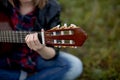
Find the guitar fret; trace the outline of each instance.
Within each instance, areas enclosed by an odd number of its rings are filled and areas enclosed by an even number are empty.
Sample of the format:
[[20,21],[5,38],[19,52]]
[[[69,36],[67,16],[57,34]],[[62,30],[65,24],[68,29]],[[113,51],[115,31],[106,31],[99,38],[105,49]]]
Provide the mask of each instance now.
[[7,34],[5,30],[4,33],[5,31],[5,35],[6,39],[5,37],[6,42],[9,40],[8,37],[9,36],[8,33]]
[[11,35],[12,33],[13,32],[9,31],[9,40],[11,43],[12,39],[11,37],[13,36]]
[[0,37],[1,35],[0,39],[0,43],[2,40],[2,32],[0,30]]
[[2,43],[3,37],[2,36],[3,34],[0,30],[0,36],[1,36],[0,40]]
[[[4,30],[3,36],[6,36],[6,32]],[[5,41],[6,42],[7,42],[6,38]]]
[[14,34],[11,30],[11,38],[10,36],[11,40],[10,42],[13,41],[14,43]]
[[[20,42],[18,38],[19,36],[20,38],[19,34],[17,34],[15,35],[16,39],[15,41]],[[17,32],[16,31],[16,33],[17,33]]]
[[24,38],[21,37],[22,35],[21,31],[17,32],[19,31],[14,32],[16,33],[15,37],[16,35],[16,40],[14,40],[18,43],[22,43],[24,41],[22,39]]
[[7,42],[20,43],[25,43],[25,40],[24,39],[27,34],[31,32],[21,31],[0,31],[0,42]]
[[19,38],[18,39],[21,44],[23,38],[21,37],[22,35],[21,34],[23,33],[19,32],[18,35]]
[[4,39],[3,35],[4,37],[4,31],[2,34],[2,42]]
[[[18,37],[18,42],[23,43],[26,41],[24,40],[26,35],[26,34],[25,30],[24,32],[19,31],[21,32],[17,32],[19,39]],[[25,34],[22,34],[23,33]]]
[[4,37],[4,32],[2,33],[1,34],[2,38],[1,36],[2,43],[4,39],[3,35]]
[[9,36],[11,36],[11,34],[8,30],[8,35],[7,39],[8,37],[7,41],[10,41]]
[[11,38],[11,41],[16,42],[14,41],[18,42],[15,40],[15,36],[16,37],[14,32],[11,32],[12,34],[10,38]]

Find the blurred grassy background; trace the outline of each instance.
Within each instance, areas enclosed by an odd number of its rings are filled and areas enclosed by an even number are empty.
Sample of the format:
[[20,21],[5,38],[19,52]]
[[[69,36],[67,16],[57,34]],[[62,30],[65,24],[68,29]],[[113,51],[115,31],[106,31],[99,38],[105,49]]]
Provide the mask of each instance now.
[[63,23],[61,24],[65,23],[69,24],[73,23],[83,28],[87,33],[88,34],[88,38],[83,46],[79,48],[75,49],[67,48],[62,50],[72,53],[80,58],[83,62],[84,70],[82,74],[78,79],[79,80],[120,80],[120,35],[119,37],[120,31],[120,0],[58,0],[60,3],[62,7],[62,10],[61,19]]

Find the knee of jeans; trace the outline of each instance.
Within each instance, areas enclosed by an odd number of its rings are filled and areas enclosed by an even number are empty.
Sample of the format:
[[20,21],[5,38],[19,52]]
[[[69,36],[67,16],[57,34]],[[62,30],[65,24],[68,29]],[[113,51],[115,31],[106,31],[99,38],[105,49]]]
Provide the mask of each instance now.
[[21,70],[19,78],[19,80],[25,80],[27,77],[27,72],[26,72],[22,70]]
[[65,76],[65,79],[63,80],[73,80],[81,75],[81,74],[83,70],[83,66],[82,61],[78,58],[68,53],[63,53],[64,57],[66,57],[70,64],[69,70],[68,71]]
[[71,61],[71,65],[70,72],[71,70],[71,74],[72,76],[73,72],[76,77],[81,75],[83,71],[83,65],[81,60],[76,58],[76,61],[75,58],[73,64]]

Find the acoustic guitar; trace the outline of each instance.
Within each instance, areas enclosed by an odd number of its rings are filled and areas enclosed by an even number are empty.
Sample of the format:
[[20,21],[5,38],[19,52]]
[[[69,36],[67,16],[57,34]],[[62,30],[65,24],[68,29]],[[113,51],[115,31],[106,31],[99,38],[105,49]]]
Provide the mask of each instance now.
[[[36,32],[40,35],[38,36],[41,42],[41,43],[46,45],[46,44],[55,46],[56,47],[78,47],[82,46],[86,39],[87,39],[87,35],[85,31],[81,28],[76,26],[77,25],[72,24],[71,25],[67,27],[67,25],[61,26],[60,28],[60,25],[57,26],[49,30],[40,32]],[[11,43],[25,43],[25,36],[28,34],[33,33],[35,32],[25,31],[14,31],[12,30],[7,22],[5,22],[6,20],[5,21],[3,17],[2,23],[0,20],[0,49],[1,53],[3,51],[10,51],[8,50],[4,50],[5,47],[7,47],[9,50],[11,47]],[[8,44],[8,46],[5,46],[4,45],[4,44]]]
[[[79,27],[74,26],[76,25],[71,25],[68,27],[65,26],[59,27],[59,25],[49,30],[42,32],[44,31],[40,32],[37,32],[40,36],[38,37],[41,37],[42,44],[47,44],[57,46],[82,46],[85,41],[87,37],[87,35],[84,30]],[[28,34],[35,33],[35,32],[27,31],[20,31],[4,30],[0,30],[0,42],[9,43],[25,43],[25,36]]]

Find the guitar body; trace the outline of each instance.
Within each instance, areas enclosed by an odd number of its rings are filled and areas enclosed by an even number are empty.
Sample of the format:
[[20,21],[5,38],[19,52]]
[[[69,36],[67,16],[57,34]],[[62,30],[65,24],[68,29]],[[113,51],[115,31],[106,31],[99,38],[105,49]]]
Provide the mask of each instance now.
[[[0,13],[0,30],[12,30],[12,28],[10,26],[10,22],[9,17],[7,17],[4,13]],[[4,43],[0,42],[0,56],[3,55],[6,55],[6,53],[10,54],[9,53],[11,50],[13,46],[12,43]],[[5,53],[5,54],[4,54],[4,53]]]

